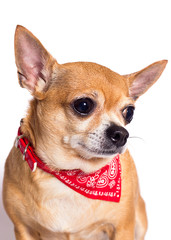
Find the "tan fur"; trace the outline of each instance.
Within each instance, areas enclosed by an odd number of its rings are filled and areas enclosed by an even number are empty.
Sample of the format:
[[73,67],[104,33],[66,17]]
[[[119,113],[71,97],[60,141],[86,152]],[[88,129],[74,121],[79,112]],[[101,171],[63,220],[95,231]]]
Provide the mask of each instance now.
[[[128,105],[134,105],[135,100],[141,95],[131,96],[130,90],[132,83],[136,81],[137,76],[140,72],[132,75],[122,76],[112,71],[107,68],[94,63],[71,63],[60,65],[53,59],[34,36],[29,31],[24,28],[19,26],[16,32],[15,42],[16,54],[16,63],[19,71],[24,77],[19,76],[21,86],[27,87],[34,97],[30,104],[27,114],[22,125],[22,131],[32,144],[38,156],[52,168],[57,169],[74,169],[78,168],[86,172],[92,172],[99,169],[111,160],[113,156],[105,157],[95,157],[87,155],[82,149],[79,149],[75,142],[79,139],[89,145],[88,134],[100,128],[102,123],[114,122],[121,126],[125,125],[121,110]],[[68,188],[51,175],[38,169],[33,174],[25,161],[22,160],[22,156],[19,150],[13,147],[6,161],[3,192],[4,206],[15,227],[16,240],[53,240],[57,239],[62,240],[84,240],[88,239],[93,240],[97,239],[100,240],[112,239],[119,240],[143,240],[147,227],[147,221],[144,202],[140,195],[136,170],[133,160],[128,150],[120,155],[122,171],[122,186],[121,201],[118,203],[88,199]],[[24,72],[20,50],[20,37],[25,33],[34,43],[34,47],[40,48],[43,53],[45,63],[41,75],[44,78],[40,79],[37,75],[31,76]],[[89,116],[82,118],[76,115],[71,108],[71,104],[73,100],[81,96],[91,97],[97,102],[97,106],[94,112]],[[153,83],[157,80],[166,65],[166,61],[161,61],[156,63],[159,67],[156,74],[153,77]],[[152,84],[151,80],[142,91],[143,94]],[[30,85],[30,80],[35,85]],[[150,71],[152,65],[147,69]]]

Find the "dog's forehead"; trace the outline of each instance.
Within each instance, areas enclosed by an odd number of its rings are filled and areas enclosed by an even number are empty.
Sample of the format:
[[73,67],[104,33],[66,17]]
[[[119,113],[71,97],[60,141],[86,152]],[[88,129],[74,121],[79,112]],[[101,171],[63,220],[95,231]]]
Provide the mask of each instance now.
[[72,63],[64,64],[63,67],[66,71],[66,81],[70,87],[71,90],[76,90],[84,93],[85,89],[99,90],[102,91],[106,99],[107,97],[118,98],[122,96],[120,95],[128,96],[128,85],[126,79],[122,76],[105,67],[95,63],[83,62],[78,62],[76,63]]

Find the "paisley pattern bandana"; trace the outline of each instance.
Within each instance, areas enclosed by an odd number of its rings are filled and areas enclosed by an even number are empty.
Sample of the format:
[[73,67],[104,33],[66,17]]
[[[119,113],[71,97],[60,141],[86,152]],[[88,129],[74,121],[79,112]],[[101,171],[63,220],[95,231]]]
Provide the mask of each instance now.
[[23,134],[22,136],[20,128],[19,128],[15,146],[20,149],[21,153],[23,154],[23,158],[28,164],[30,168],[34,173],[37,167],[50,174],[51,174],[67,186],[78,193],[88,198],[108,201],[119,202],[121,195],[121,167],[120,163],[119,154],[114,157],[111,162],[97,171],[89,174],[85,173],[79,169],[71,170],[51,170],[35,153],[33,148],[29,142],[27,138],[25,138]]

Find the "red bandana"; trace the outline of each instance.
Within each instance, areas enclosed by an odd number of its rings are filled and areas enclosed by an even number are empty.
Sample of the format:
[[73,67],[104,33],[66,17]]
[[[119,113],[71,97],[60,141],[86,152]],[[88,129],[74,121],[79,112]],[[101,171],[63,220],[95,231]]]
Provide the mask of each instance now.
[[96,199],[116,202],[120,202],[121,192],[121,168],[120,164],[119,155],[115,156],[111,162],[107,165],[103,167],[99,170],[91,174],[87,174],[82,171],[77,169],[75,170],[62,170],[56,171],[52,170],[43,162],[39,159],[35,153],[33,148],[30,144],[27,138],[26,138],[21,134],[20,127],[18,131],[18,136],[16,140],[16,147],[18,147],[23,155],[23,160],[26,160],[29,166],[34,173],[37,167],[55,176],[59,180],[70,188],[86,197],[93,199]]

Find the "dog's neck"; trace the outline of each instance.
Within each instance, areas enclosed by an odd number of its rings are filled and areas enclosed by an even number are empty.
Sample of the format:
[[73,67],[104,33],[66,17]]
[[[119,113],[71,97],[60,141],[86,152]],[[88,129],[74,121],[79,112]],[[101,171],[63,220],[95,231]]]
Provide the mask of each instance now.
[[36,137],[35,137],[37,133],[37,124],[36,124],[38,120],[37,117],[36,110],[37,112],[36,105],[37,107],[36,102],[37,101],[36,99],[32,99],[28,108],[27,113],[25,118],[21,119],[20,124],[21,130],[22,132],[26,137],[35,149],[36,143]]
[[97,171],[90,174],[87,174],[82,171],[78,169],[70,170],[54,170],[50,168],[36,155],[34,149],[31,145],[27,138],[25,137],[21,131],[21,128],[19,128],[18,133],[16,140],[15,145],[21,152],[23,156],[23,160],[25,160],[33,173],[36,171],[37,167],[42,170],[54,176],[55,177],[67,186],[73,190],[88,198],[102,200],[118,202],[120,201],[121,193],[121,169],[119,157],[119,154],[114,157],[111,162]]

